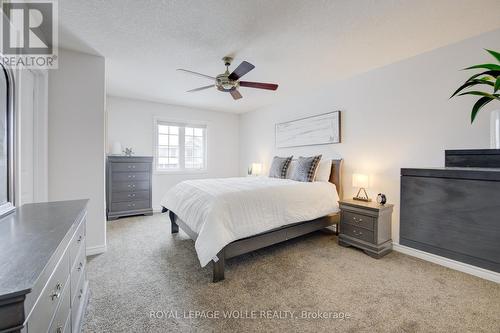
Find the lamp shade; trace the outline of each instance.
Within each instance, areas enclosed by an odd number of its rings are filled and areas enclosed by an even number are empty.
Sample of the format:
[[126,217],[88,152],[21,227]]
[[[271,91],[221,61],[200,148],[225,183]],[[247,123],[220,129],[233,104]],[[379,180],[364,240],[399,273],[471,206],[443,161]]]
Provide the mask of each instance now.
[[262,164],[260,163],[252,163],[252,175],[260,175],[262,171]]
[[368,175],[362,174],[353,174],[352,179],[352,186],[356,188],[368,188],[369,186],[369,179]]
[[122,146],[120,142],[116,141],[114,142],[113,142],[111,154],[114,155],[121,155],[122,153]]

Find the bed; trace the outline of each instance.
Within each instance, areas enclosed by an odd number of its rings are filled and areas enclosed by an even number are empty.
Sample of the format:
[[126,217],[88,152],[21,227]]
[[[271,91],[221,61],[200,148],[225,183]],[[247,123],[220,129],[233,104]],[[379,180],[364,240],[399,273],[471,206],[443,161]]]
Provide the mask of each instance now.
[[195,241],[195,248],[202,267],[212,262],[213,268],[213,283],[224,279],[225,260],[322,229],[334,225],[337,235],[340,216],[337,202],[342,196],[341,176],[342,160],[332,160],[329,181],[306,183],[285,179],[278,179],[266,177],[250,177],[196,180],[185,181],[177,185],[168,192],[161,202],[163,213],[169,212],[172,234],[178,233],[180,228]]

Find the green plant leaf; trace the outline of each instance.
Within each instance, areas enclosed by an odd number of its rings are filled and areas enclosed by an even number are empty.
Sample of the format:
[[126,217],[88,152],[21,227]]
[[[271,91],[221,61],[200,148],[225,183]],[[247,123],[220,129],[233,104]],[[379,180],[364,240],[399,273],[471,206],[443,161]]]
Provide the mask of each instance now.
[[470,81],[468,81],[466,82],[453,93],[450,98],[454,97],[456,95],[461,91],[466,88],[480,84],[484,84],[492,86],[494,86],[494,83],[489,81],[485,79],[474,79]]
[[475,103],[472,109],[471,116],[471,124],[473,123],[477,115],[481,108],[493,100],[492,98],[488,97],[482,97]]
[[496,71],[500,71],[500,65],[494,64],[481,64],[479,65],[472,66],[470,67],[464,68],[464,70],[475,69],[479,69],[479,68],[492,70]]
[[496,58],[496,60],[500,62],[500,53],[497,52],[492,50],[484,49],[494,57]]
[[498,78],[497,76],[496,82],[494,86],[494,92],[497,92],[500,88],[500,75]]
[[483,92],[477,91],[468,91],[470,92],[465,92],[458,95],[458,96],[469,95],[474,95],[488,97],[488,98],[500,100],[500,94],[491,94]]
[[492,78],[494,79],[495,78],[500,76],[500,71],[493,71],[489,70],[491,71],[487,71],[480,73],[476,74],[472,76],[467,80],[464,82],[468,82],[481,76],[484,75],[486,76],[485,79]]

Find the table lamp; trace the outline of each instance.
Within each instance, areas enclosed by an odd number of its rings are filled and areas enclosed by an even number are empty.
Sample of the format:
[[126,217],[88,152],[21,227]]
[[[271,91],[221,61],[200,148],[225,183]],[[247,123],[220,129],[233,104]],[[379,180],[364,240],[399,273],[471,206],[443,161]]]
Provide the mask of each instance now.
[[368,195],[365,189],[369,187],[369,179],[368,175],[362,174],[353,174],[352,179],[352,186],[359,189],[356,196],[352,199],[368,202],[372,201],[371,200],[368,196]]

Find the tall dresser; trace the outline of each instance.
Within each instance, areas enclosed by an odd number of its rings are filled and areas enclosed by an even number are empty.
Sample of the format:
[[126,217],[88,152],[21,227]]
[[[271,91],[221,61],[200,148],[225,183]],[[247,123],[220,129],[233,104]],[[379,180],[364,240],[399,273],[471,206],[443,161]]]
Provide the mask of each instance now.
[[152,215],[152,165],[153,157],[149,157],[139,156],[135,157],[117,156],[108,156],[107,161],[107,220],[113,220],[120,217],[136,215]]
[[19,332],[32,333],[49,332],[53,333],[80,332],[88,295],[88,282],[86,276],[86,212],[87,200],[77,200],[23,205],[11,214],[0,219],[0,332]]

